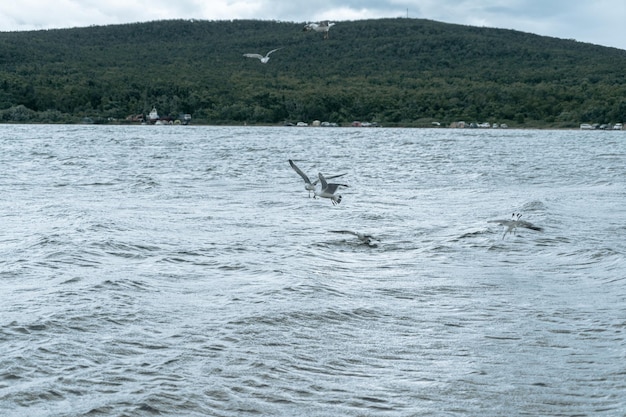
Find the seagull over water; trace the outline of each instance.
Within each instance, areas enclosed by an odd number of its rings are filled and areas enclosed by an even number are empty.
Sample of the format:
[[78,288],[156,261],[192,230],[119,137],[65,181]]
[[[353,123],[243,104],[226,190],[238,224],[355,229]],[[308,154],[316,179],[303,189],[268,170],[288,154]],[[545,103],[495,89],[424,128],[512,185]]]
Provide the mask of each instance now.
[[491,220],[487,222],[493,223],[497,223],[507,227],[502,237],[503,240],[507,233],[515,234],[516,228],[521,227],[536,231],[540,231],[544,230],[540,227],[536,226],[529,222],[520,219],[522,215],[521,213],[513,213],[511,219],[505,220]]
[[344,184],[328,183],[322,174],[323,173],[318,174],[321,185],[321,190],[317,190],[314,192],[316,196],[323,198],[329,198],[334,206],[340,203],[343,196],[335,194],[336,190],[340,187],[349,187]]
[[[316,187],[320,179],[314,180],[316,181],[311,182],[308,176],[296,166],[296,165],[290,158],[289,162],[291,166],[303,179],[305,183],[305,188],[309,193],[309,197],[311,196],[311,192],[315,193]],[[346,175],[345,173],[326,177],[328,179],[337,178]]]
[[270,58],[269,55],[283,48],[278,48],[270,51],[264,56],[254,53],[247,53],[242,55],[249,58],[255,58],[259,59],[261,63],[265,63],[264,64],[268,62]]
[[349,234],[356,236],[360,241],[370,246],[374,246],[373,241],[379,240],[370,235],[358,232],[347,230],[331,230],[330,232],[334,233]]

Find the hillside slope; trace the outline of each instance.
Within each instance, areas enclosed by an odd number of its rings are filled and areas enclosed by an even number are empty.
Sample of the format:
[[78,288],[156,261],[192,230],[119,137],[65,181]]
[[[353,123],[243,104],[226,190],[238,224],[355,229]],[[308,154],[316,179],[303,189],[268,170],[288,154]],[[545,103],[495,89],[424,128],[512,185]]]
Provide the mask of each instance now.
[[[326,41],[320,33],[302,31],[303,23],[247,20],[227,21],[186,21],[180,20],[43,31],[0,33],[0,121],[68,122],[90,117],[96,120],[118,119],[150,111],[154,105],[162,115],[192,114],[196,123],[281,123],[285,121],[324,120],[346,124],[354,120],[374,121],[387,125],[417,126],[436,121],[447,123],[457,120],[498,122],[516,126],[544,126],[573,127],[582,122],[612,123],[626,120],[626,51],[509,30],[454,25],[419,19],[379,19],[336,23]],[[279,47],[266,65],[242,55],[248,52],[265,53]]]

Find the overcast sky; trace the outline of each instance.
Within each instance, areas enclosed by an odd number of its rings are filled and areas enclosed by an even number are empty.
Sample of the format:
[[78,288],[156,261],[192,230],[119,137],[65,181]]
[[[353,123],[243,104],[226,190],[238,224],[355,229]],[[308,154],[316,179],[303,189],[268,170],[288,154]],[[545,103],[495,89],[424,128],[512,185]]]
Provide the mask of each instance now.
[[14,1],[2,0],[0,7],[0,31],[7,31],[78,27],[182,18],[208,20],[249,19],[272,20],[295,22],[315,21],[328,19],[335,22],[388,17],[405,17],[429,19],[443,22],[518,30],[531,33],[615,47],[626,50],[626,0],[383,0],[133,0],[24,0]]

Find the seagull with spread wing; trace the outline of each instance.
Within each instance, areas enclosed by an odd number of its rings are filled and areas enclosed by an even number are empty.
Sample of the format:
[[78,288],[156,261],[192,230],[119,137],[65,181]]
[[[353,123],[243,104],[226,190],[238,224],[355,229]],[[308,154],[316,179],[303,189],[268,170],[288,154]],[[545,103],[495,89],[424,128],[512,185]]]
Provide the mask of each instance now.
[[328,39],[329,33],[329,28],[336,24],[328,21],[322,21],[318,23],[309,23],[305,25],[303,31],[310,31],[312,30],[318,32],[323,32],[324,34],[324,39]]
[[242,55],[249,58],[256,58],[260,60],[260,62],[264,64],[268,62],[270,58],[269,55],[283,48],[278,48],[270,51],[264,56],[260,54],[254,53],[246,53]]
[[371,246],[373,245],[373,241],[379,241],[371,235],[370,235],[359,232],[348,230],[331,230],[330,232],[334,233],[349,234],[356,236],[359,240],[365,244]]
[[322,173],[318,174],[321,186],[321,189],[314,192],[316,196],[323,198],[329,198],[334,206],[340,203],[342,199],[342,196],[335,193],[339,187],[348,187],[348,185],[342,184],[332,183],[328,183]]
[[487,222],[493,223],[497,223],[506,227],[505,231],[502,237],[503,240],[507,233],[515,234],[517,228],[520,227],[526,228],[531,230],[540,231],[544,230],[540,227],[536,226],[529,222],[521,220],[522,213],[513,213],[511,219],[501,220],[491,220]]
[[[316,181],[311,182],[308,176],[304,172],[300,170],[294,162],[290,158],[289,162],[292,168],[301,176],[305,183],[305,188],[309,193],[309,197],[311,196],[311,192],[315,193],[317,188],[317,184],[319,183],[319,179],[315,180]],[[328,179],[340,177],[346,175],[345,173],[326,177]]]

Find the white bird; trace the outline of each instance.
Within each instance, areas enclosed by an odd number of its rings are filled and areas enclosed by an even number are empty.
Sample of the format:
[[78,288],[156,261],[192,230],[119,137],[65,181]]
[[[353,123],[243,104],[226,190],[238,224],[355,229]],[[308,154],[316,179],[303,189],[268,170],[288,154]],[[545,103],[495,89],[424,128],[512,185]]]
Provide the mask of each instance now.
[[303,31],[310,31],[312,30],[318,32],[324,32],[324,39],[328,39],[329,31],[330,27],[331,27],[336,24],[335,23],[331,23],[328,21],[322,21],[318,23],[308,23],[308,24],[304,26]]
[[367,234],[362,233],[348,230],[332,230],[329,232],[335,233],[350,234],[355,236],[362,242],[368,245],[372,245],[373,241],[378,240],[372,236]]
[[[305,188],[309,193],[309,197],[311,196],[311,192],[316,192],[316,187],[320,179],[311,182],[308,176],[302,171],[298,168],[292,160],[288,160],[291,166],[303,179],[305,183]],[[328,179],[340,177],[346,175],[345,173],[326,177]]]
[[270,58],[269,55],[283,48],[278,48],[270,51],[264,56],[254,53],[247,53],[242,55],[249,58],[255,58],[259,59],[261,63],[265,63],[264,64],[268,62]]
[[520,219],[522,215],[521,213],[512,213],[512,219],[504,220],[491,220],[487,222],[493,223],[497,223],[507,227],[502,237],[503,240],[507,233],[511,233],[515,234],[516,228],[521,227],[536,231],[540,231],[544,230],[540,227],[536,226],[529,222],[521,220]]
[[323,198],[329,198],[334,206],[340,203],[343,196],[335,194],[335,193],[339,186],[345,187],[349,187],[344,184],[328,183],[322,174],[323,173],[318,174],[321,185],[321,190],[314,192],[316,196]]

